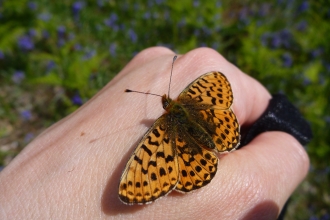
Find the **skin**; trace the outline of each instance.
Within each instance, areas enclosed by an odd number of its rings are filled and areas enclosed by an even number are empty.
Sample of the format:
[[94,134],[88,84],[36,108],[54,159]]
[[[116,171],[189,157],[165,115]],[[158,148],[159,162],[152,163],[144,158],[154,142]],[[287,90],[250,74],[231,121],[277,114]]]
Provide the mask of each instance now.
[[[290,195],[307,174],[309,163],[308,156],[297,140],[288,134],[281,132],[265,132],[258,136],[248,145],[239,150],[220,156],[218,171],[211,183],[200,189],[188,194],[173,192],[151,204],[130,206],[122,204],[118,198],[118,186],[121,173],[129,157],[145,132],[164,111],[159,97],[142,95],[137,93],[123,93],[126,88],[142,91],[148,91],[162,95],[167,92],[171,65],[174,52],[162,47],[153,47],[140,52],[124,69],[95,96],[75,112],[50,127],[29,144],[0,174],[0,219],[105,219],[109,218],[124,219],[200,219],[204,218],[229,219],[275,219]],[[207,48],[200,48],[179,56],[175,63],[170,94],[171,98],[176,99],[180,92],[193,80],[204,73],[215,70],[223,72],[231,83],[234,95],[233,109],[241,125],[245,127],[254,122],[265,110],[271,97],[267,90],[257,81],[242,72],[215,51]]]

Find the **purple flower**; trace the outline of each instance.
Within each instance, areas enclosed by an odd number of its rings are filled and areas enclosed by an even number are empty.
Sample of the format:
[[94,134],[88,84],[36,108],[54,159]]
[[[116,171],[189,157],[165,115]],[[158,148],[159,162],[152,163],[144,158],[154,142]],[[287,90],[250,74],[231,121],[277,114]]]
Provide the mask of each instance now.
[[62,38],[65,37],[66,30],[65,26],[59,26],[57,29],[57,31],[58,37]]
[[31,141],[34,137],[34,134],[30,132],[26,134],[24,138],[24,142],[27,143]]
[[23,50],[28,51],[34,49],[34,44],[32,40],[29,36],[25,35],[19,38],[17,43],[19,48]]
[[19,84],[23,81],[25,77],[25,73],[22,71],[16,71],[12,76],[12,81],[17,84]]
[[25,110],[21,112],[20,115],[23,120],[28,121],[32,119],[32,115],[30,110]]
[[42,32],[42,36],[44,39],[48,39],[50,35],[48,31],[47,30],[43,30]]
[[51,16],[49,13],[41,13],[38,17],[39,19],[46,22],[50,20]]
[[193,1],[193,5],[195,8],[199,7],[200,3],[199,0],[195,0]]
[[220,49],[219,48],[219,42],[215,41],[217,42],[213,42],[211,45],[211,49],[212,48],[216,50]]
[[52,60],[49,60],[46,65],[46,72],[48,73],[53,69],[56,67],[56,63]]
[[75,105],[79,105],[79,106],[83,104],[82,100],[78,92],[71,98],[72,103]]
[[165,1],[161,0],[155,0],[156,4],[159,5],[163,3]]
[[301,32],[304,32],[307,28],[308,24],[306,20],[304,20],[300,22],[296,25],[296,29]]
[[309,5],[308,1],[305,1],[301,3],[298,8],[298,12],[301,13],[307,11],[309,7]]
[[118,18],[117,14],[113,13],[112,12],[108,19],[105,19],[104,22],[106,26],[111,27],[117,30],[118,30],[118,25],[116,23],[118,19]]
[[72,11],[74,15],[80,14],[78,13],[84,8],[85,4],[85,3],[81,1],[76,1],[78,2],[74,2],[72,5]]
[[3,51],[0,50],[0,60],[4,59],[5,56],[4,55]]
[[96,52],[95,50],[90,50],[89,52],[88,50],[82,58],[82,60],[88,60],[95,56]]
[[74,45],[74,48],[76,51],[80,51],[82,48],[81,44],[78,43]]
[[272,36],[271,43],[272,48],[279,48],[281,46],[282,42],[280,36],[277,34],[275,34]]
[[114,43],[112,43],[109,48],[109,51],[112,56],[115,56],[116,55],[116,51],[117,45]]
[[30,37],[35,37],[37,33],[35,29],[29,29],[28,34]]
[[72,12],[75,20],[78,21],[79,19],[79,15],[81,10],[84,8],[85,4],[85,3],[81,1],[76,1],[78,2],[74,2],[72,6]]
[[260,10],[259,11],[259,16],[264,17],[269,14],[269,13],[271,6],[269,3],[263,3],[261,6]]
[[64,46],[66,42],[65,39],[58,39],[57,43],[58,47],[60,47]]
[[102,8],[104,5],[104,1],[102,0],[97,0],[97,3],[98,7]]
[[284,68],[285,67],[291,67],[293,62],[292,57],[289,53],[286,53],[282,55],[282,60]]
[[65,45],[66,41],[65,36],[66,38],[66,28],[63,26],[59,26],[57,29],[58,40],[57,43],[58,46],[61,47]]
[[152,16],[151,15],[150,11],[148,11],[144,13],[143,17],[144,19],[148,19]]
[[328,115],[329,116],[325,116],[324,121],[325,119],[325,122],[330,124],[330,116]]
[[311,54],[312,58],[316,58],[320,56],[321,54],[322,56],[323,50],[322,48],[318,48],[316,49],[311,51]]
[[248,23],[249,21],[249,17],[248,19],[249,13],[249,8],[247,7],[243,7],[239,12],[239,20],[245,23]]
[[137,38],[138,38],[135,32],[133,31],[135,30],[129,29],[128,32],[130,38],[132,42],[132,43],[136,43],[137,42]]
[[281,42],[283,46],[286,46],[284,47],[288,48],[290,47],[290,43],[292,38],[291,32],[289,30],[285,29],[283,29],[283,30],[279,32],[280,37],[282,42]]
[[35,11],[37,8],[37,3],[33,2],[28,2],[27,6],[29,6],[27,7],[33,11]]

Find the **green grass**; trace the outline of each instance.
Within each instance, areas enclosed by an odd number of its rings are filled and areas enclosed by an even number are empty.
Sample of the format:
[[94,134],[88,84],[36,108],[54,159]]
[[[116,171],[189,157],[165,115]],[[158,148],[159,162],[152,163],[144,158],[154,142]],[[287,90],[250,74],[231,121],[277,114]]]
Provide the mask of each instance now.
[[213,47],[243,71],[257,79],[273,93],[283,92],[296,105],[311,124],[314,136],[312,141],[306,148],[311,160],[311,167],[308,177],[296,191],[290,204],[287,219],[330,219],[328,208],[330,204],[329,186],[330,182],[329,148],[330,138],[329,132],[330,128],[330,47],[328,36],[330,32],[330,3],[326,1],[303,1],[299,0],[256,1],[183,1],[164,0],[132,1],[52,1],[0,0],[0,157],[0,165],[5,166],[34,137],[53,123],[74,111],[97,92],[118,73],[135,54],[148,47],[162,45],[170,48],[180,54],[201,46]]

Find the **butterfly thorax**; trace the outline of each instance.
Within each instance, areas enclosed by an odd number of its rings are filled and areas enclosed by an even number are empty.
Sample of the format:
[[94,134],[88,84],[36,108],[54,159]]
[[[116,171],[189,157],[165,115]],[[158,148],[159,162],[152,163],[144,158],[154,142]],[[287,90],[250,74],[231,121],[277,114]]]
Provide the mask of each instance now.
[[[170,99],[166,94],[162,96],[162,100],[163,108],[167,111],[167,115],[169,123],[173,123],[171,127],[175,130],[181,134],[189,135],[190,138],[198,145],[212,149],[214,149],[215,145],[213,141],[211,136],[205,128],[192,119],[192,117],[189,112],[181,102]],[[188,151],[194,150],[193,148],[189,148]]]
[[167,113],[172,115],[174,117],[180,119],[184,121],[188,120],[189,116],[189,114],[182,104],[177,101],[173,100],[170,98],[165,94],[162,97],[162,103],[163,107],[167,112]]

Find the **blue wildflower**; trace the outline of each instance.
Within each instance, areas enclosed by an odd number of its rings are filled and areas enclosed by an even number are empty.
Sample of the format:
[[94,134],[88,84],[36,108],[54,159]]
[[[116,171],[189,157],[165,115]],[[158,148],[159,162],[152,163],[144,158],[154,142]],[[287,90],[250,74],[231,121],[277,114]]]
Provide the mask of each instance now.
[[289,53],[286,53],[282,55],[282,60],[284,68],[285,67],[291,67],[293,62],[292,57]]
[[195,0],[193,1],[193,5],[195,8],[199,7],[200,3],[199,0]]
[[76,1],[78,2],[74,2],[72,5],[72,11],[75,16],[77,14],[84,8],[85,4],[85,3],[81,1]]
[[112,12],[108,19],[105,19],[104,22],[106,26],[114,28],[112,27],[117,26],[116,23],[118,19],[118,18],[117,14],[113,13]]
[[59,26],[57,29],[57,33],[58,37],[57,44],[60,48],[61,47],[65,45],[66,41],[65,36],[66,38],[66,28],[63,26]]
[[60,47],[64,46],[66,42],[65,39],[60,38],[62,39],[58,39],[57,43],[58,47]]
[[57,30],[58,37],[62,37],[61,38],[65,37],[66,30],[65,26],[59,26],[57,29]]
[[134,30],[130,29],[129,28],[128,33],[130,38],[132,42],[132,43],[136,43],[137,41],[138,36],[136,34]]
[[33,50],[34,48],[34,44],[32,40],[29,36],[25,35],[19,38],[17,44],[18,42],[18,47],[23,50],[30,51],[28,50]]
[[82,48],[81,44],[77,43],[74,45],[74,49],[77,51],[83,50],[82,49]]
[[28,2],[27,6],[29,6],[27,7],[33,11],[35,11],[37,8],[37,3],[35,2]]
[[263,3],[261,6],[260,10],[259,11],[259,16],[264,17],[269,14],[270,9],[271,5],[268,3]]
[[97,0],[97,3],[98,7],[102,8],[104,5],[104,0]]
[[292,36],[290,31],[287,29],[283,29],[279,34],[282,42],[281,41],[282,45],[286,48],[289,48],[291,43]]
[[88,60],[95,56],[96,54],[96,50],[89,50],[89,52],[88,50],[82,58],[82,60]]
[[308,1],[305,1],[301,3],[298,8],[298,12],[301,13],[307,11],[309,7],[309,5]]
[[43,30],[42,32],[42,36],[44,39],[48,39],[50,36],[49,32],[47,30]]
[[248,23],[249,21],[249,16],[248,18],[249,14],[249,10],[248,7],[243,7],[239,12],[239,20],[245,23]]
[[39,19],[46,22],[50,20],[51,16],[49,13],[41,13],[38,17]]
[[79,105],[79,106],[83,104],[82,100],[78,92],[76,93],[75,94],[71,99],[72,103],[75,105]]
[[5,56],[4,55],[3,51],[0,50],[0,60],[4,59]]
[[25,78],[25,73],[22,71],[16,71],[12,76],[12,81],[17,84],[21,83]]
[[143,18],[148,19],[150,19],[151,15],[150,11],[148,11],[144,13]]
[[325,116],[324,121],[325,119],[325,122],[330,124],[330,116],[328,115],[329,116]]
[[116,43],[112,43],[109,48],[109,51],[112,56],[115,56],[116,54],[116,50],[117,46]]
[[302,20],[304,21],[300,21],[296,26],[296,29],[301,32],[304,32],[307,28],[308,24],[306,20]]
[[155,3],[158,5],[162,4],[164,1],[165,0],[155,0]]
[[280,36],[278,34],[274,34],[271,39],[271,44],[272,48],[279,48],[281,46],[282,42]]
[[24,138],[24,142],[27,143],[31,141],[34,137],[34,134],[30,132],[26,134]]
[[49,60],[46,65],[46,73],[48,73],[53,69],[56,67],[56,63],[52,60]]
[[36,30],[31,28],[30,30],[29,28],[28,35],[31,37],[35,37],[37,33]]
[[220,45],[219,42],[214,42],[211,44],[211,48],[216,49],[214,50],[218,50]]
[[28,121],[32,119],[32,114],[30,110],[25,110],[21,112],[20,115],[23,120]]
[[78,20],[79,19],[80,11],[84,8],[85,4],[85,3],[81,1],[76,1],[78,2],[74,2],[72,6],[72,12],[75,20]]
[[311,51],[311,54],[312,58],[316,58],[320,56],[321,54],[322,56],[323,50],[322,48],[318,48],[316,49]]

